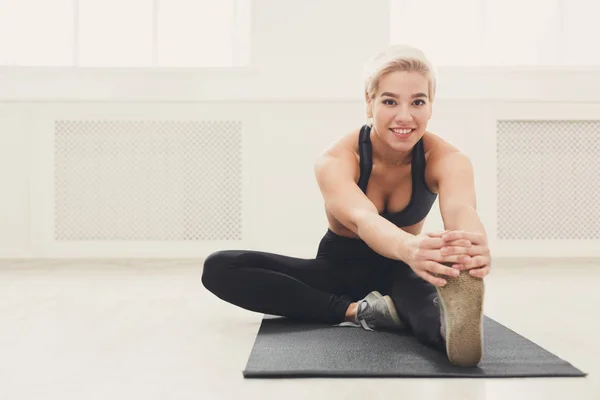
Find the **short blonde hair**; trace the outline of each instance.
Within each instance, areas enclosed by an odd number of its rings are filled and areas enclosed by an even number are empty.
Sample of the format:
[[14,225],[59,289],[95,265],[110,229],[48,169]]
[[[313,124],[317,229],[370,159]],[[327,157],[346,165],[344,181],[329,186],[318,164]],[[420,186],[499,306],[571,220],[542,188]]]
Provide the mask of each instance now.
[[414,47],[403,45],[394,45],[377,54],[369,60],[365,67],[364,73],[365,93],[369,98],[373,98],[378,90],[380,80],[386,75],[395,71],[416,72],[421,74],[429,81],[429,91],[428,96],[432,102],[436,94],[437,78],[437,74],[435,68],[422,51]]

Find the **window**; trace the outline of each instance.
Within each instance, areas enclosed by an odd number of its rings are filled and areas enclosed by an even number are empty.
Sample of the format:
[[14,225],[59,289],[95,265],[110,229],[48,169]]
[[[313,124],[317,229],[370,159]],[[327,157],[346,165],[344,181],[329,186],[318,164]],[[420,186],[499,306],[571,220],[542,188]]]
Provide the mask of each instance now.
[[67,66],[90,67],[228,67],[245,65],[248,61],[250,29],[250,0],[0,0],[0,66]]
[[594,51],[593,38],[600,36],[600,25],[594,20],[600,8],[596,0],[453,0],[391,0],[391,43],[412,45],[421,48],[439,66],[535,66],[600,65],[600,52]]

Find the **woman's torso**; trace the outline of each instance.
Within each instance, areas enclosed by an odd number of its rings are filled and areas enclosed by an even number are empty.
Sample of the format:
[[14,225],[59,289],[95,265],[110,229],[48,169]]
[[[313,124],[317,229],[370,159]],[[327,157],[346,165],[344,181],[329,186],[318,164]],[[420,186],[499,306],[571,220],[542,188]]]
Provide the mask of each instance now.
[[[442,139],[430,132],[426,132],[422,138],[413,149],[412,160],[410,164],[395,166],[384,165],[371,157],[366,150],[371,143],[363,143],[359,145],[359,136],[364,127],[341,138],[334,146],[344,151],[352,152],[357,166],[354,180],[377,209],[380,215],[394,223],[405,231],[414,235],[421,233],[427,214],[433,202],[437,196],[437,188],[435,180],[427,167],[437,149],[448,145]],[[358,237],[341,223],[326,209],[326,213],[330,230],[337,235],[352,238]],[[370,173],[364,168],[365,164],[372,164]],[[368,132],[363,132],[362,139],[368,136]],[[359,167],[362,158],[364,167]]]

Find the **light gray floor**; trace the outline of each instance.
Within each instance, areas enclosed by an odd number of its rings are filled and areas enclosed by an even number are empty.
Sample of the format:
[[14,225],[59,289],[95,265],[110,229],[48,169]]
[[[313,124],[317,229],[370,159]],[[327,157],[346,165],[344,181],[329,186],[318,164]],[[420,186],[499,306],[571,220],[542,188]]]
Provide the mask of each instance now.
[[487,279],[485,313],[589,373],[588,378],[516,379],[342,379],[244,380],[242,374],[262,316],[222,302],[204,289],[200,283],[201,260],[108,260],[0,261],[0,399],[118,400],[189,399],[443,399],[570,399],[577,400],[600,399],[600,346],[597,339],[600,322],[598,286],[600,282],[600,260],[564,260],[495,260],[494,271]]

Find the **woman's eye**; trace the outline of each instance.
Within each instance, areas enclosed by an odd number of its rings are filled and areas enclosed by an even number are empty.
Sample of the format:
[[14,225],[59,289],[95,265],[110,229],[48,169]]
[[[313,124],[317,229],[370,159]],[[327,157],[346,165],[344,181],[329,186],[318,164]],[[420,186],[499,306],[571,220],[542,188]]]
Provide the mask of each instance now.
[[[385,99],[387,100],[383,100],[383,103],[387,105],[392,105],[392,106],[397,104],[396,101],[395,101],[391,99]],[[412,104],[419,106],[425,105],[426,103],[424,100],[418,99],[419,100],[414,100],[416,101]]]

